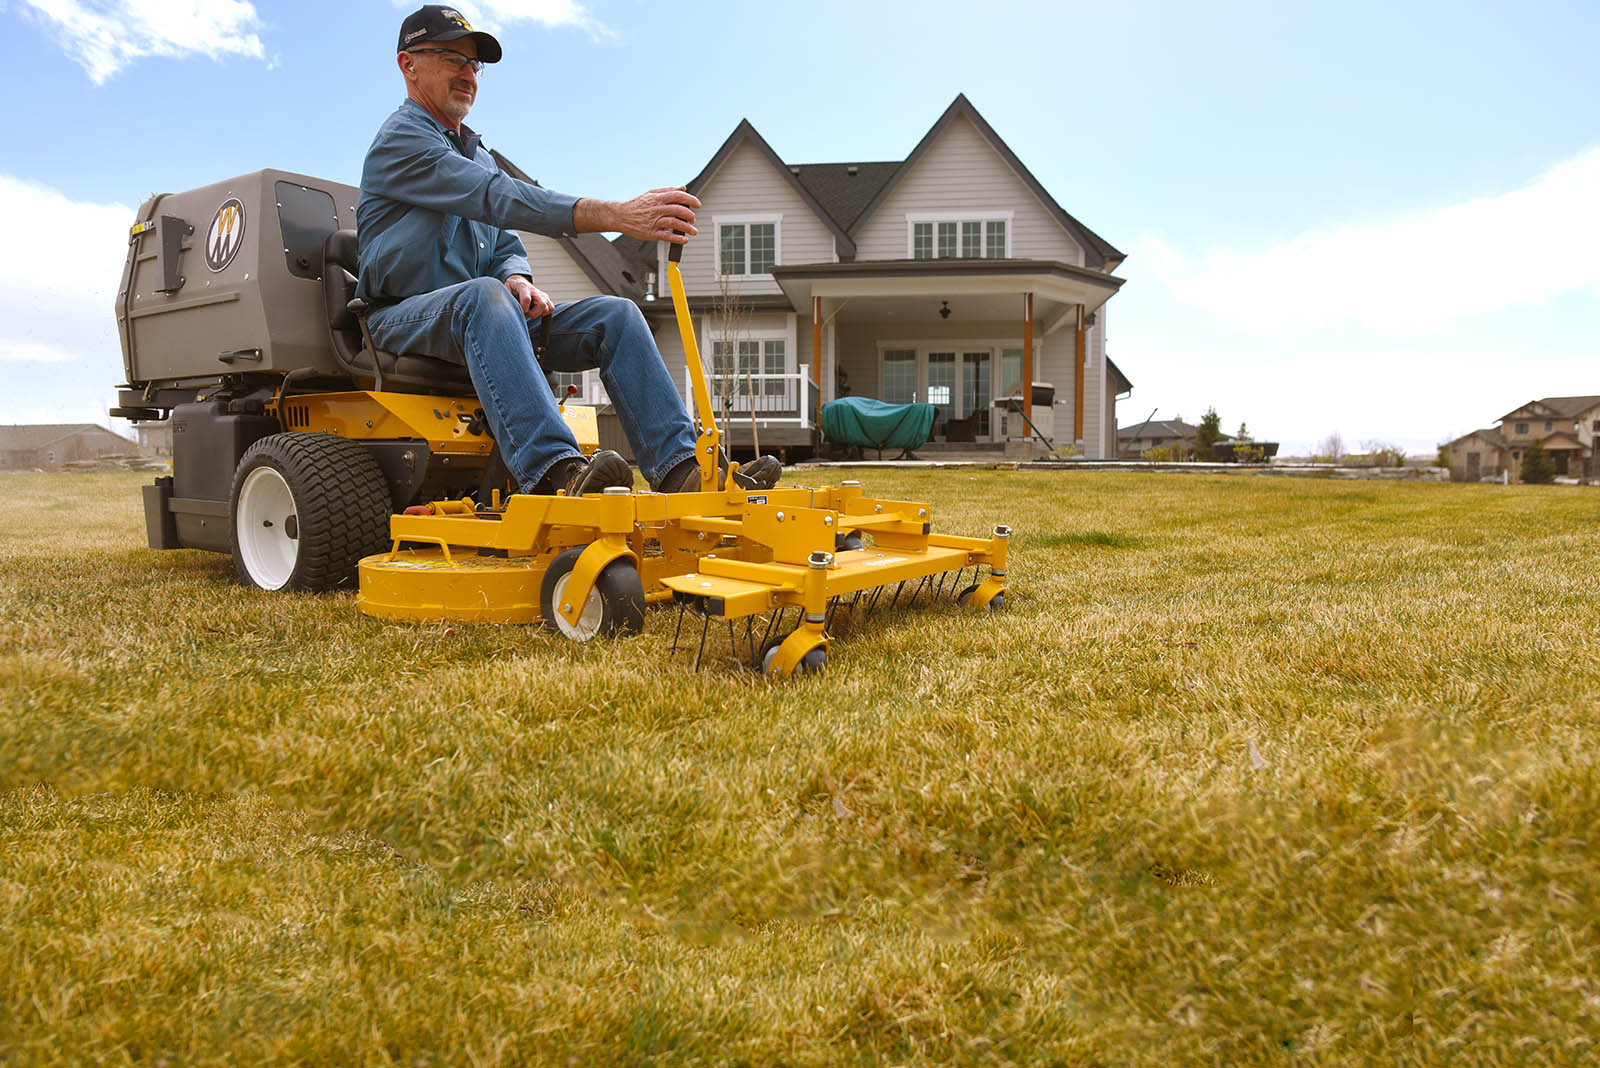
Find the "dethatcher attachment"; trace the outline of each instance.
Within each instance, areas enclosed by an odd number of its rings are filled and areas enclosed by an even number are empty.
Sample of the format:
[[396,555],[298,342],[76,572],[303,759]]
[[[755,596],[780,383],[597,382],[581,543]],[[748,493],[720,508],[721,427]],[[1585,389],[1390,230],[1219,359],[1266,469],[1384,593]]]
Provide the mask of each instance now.
[[787,487],[750,492],[735,481],[736,463],[719,491],[719,432],[693,332],[678,263],[682,245],[672,246],[667,275],[700,416],[697,449],[701,478],[700,492],[665,494],[616,488],[581,497],[518,495],[477,503],[469,499],[429,504],[426,513],[391,517],[392,551],[361,560],[359,608],[369,615],[392,619],[530,623],[539,620],[573,640],[643,629],[646,604],[672,602],[679,606],[673,648],[676,653],[689,612],[700,617],[696,668],[701,664],[713,619],[725,620],[736,656],[742,644],[751,664],[769,677],[818,670],[826,663],[830,629],[838,612],[856,618],[922,595],[949,596],[974,609],[996,609],[1004,603],[1008,527],[1001,526],[987,539],[934,534],[928,503],[868,498],[857,481],[817,488]]

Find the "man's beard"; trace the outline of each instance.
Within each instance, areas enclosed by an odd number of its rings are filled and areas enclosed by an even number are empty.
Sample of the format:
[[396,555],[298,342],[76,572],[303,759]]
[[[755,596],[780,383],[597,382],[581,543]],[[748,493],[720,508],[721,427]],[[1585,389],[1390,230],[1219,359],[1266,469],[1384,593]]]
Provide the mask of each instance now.
[[453,90],[448,92],[441,105],[443,112],[458,123],[465,119],[470,112],[473,102],[471,98],[458,96]]

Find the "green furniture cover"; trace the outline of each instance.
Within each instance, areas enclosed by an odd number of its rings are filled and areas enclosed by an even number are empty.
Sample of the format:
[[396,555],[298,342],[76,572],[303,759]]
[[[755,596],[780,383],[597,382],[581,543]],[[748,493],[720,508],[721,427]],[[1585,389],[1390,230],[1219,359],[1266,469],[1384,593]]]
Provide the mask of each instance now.
[[926,443],[930,436],[935,416],[935,405],[925,403],[893,404],[866,397],[848,396],[823,405],[821,414],[824,433],[829,440],[843,444],[877,448],[897,448],[908,451]]

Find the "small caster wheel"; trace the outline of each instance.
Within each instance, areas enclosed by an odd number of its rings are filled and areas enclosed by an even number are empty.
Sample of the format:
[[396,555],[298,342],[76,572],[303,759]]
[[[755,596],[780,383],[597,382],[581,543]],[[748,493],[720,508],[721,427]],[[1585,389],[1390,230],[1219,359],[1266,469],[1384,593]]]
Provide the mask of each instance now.
[[[827,653],[825,648],[819,646],[807,652],[795,669],[795,674],[816,674],[822,671],[827,661]],[[772,665],[779,647],[788,635],[784,635],[769,640],[763,647],[760,657],[760,667],[763,675],[770,677],[772,673]]]
[[[961,590],[956,599],[958,604],[965,607],[969,604],[974,593],[978,590],[979,586],[975,584]],[[1004,608],[1005,600],[1004,592],[996,594],[988,603],[986,608],[992,612],[998,611]]]
[[836,543],[835,554],[847,551],[858,550],[865,548],[865,544],[861,536],[854,531],[836,535]]
[[570,623],[559,613],[572,572],[585,547],[579,546],[559,553],[546,570],[541,591],[541,615],[545,625],[576,642],[584,642],[598,635],[609,635],[619,632],[634,634],[641,632],[644,624],[645,604],[641,580],[632,562],[625,558],[615,560],[606,566],[597,578],[576,624]]

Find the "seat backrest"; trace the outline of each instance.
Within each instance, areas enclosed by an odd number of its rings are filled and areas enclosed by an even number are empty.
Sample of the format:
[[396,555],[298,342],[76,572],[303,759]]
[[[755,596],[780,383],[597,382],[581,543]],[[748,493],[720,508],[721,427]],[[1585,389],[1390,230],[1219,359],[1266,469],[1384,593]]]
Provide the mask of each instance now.
[[361,350],[359,324],[348,308],[349,301],[354,298],[357,284],[358,256],[358,244],[356,232],[351,229],[342,229],[329,234],[324,243],[324,269],[322,273],[326,311],[330,327],[336,335],[346,334],[347,353]]

